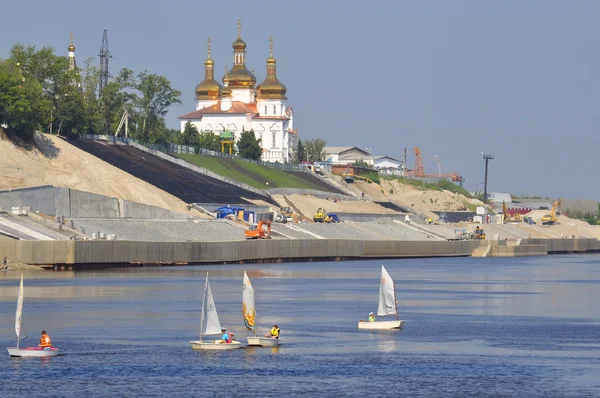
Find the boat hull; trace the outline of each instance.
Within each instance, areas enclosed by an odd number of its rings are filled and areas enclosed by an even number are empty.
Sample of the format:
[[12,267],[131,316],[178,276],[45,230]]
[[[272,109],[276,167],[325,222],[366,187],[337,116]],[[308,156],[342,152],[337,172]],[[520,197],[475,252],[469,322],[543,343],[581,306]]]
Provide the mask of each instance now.
[[279,344],[279,339],[275,339],[263,337],[247,337],[248,345],[251,346],[258,346],[269,347],[278,346]]
[[190,341],[193,350],[229,350],[241,348],[241,343],[237,341],[233,341],[230,343],[224,343],[220,340],[216,340],[212,341]]
[[45,350],[39,347],[28,347],[24,348],[8,347],[7,349],[11,357],[51,357],[59,355],[59,348],[52,348],[48,350]]
[[395,321],[377,321],[373,322],[365,321],[359,321],[358,326],[359,329],[378,330],[399,329],[404,324],[405,320],[397,320]]

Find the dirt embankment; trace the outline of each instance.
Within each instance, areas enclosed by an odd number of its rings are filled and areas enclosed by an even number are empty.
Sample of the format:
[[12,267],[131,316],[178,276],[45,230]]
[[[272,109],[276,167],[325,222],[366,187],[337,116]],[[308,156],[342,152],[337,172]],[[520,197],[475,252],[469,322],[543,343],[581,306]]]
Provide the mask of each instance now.
[[165,208],[173,211],[187,212],[186,203],[179,199],[75,147],[55,136],[37,134],[36,138],[37,148],[27,150],[14,144],[8,140],[0,140],[0,189],[6,189],[45,185],[61,186]]

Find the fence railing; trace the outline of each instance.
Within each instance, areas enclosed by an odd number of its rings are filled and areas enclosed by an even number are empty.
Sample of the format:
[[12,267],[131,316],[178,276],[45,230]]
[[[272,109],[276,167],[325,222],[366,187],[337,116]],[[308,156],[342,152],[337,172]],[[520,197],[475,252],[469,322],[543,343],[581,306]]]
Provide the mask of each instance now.
[[208,150],[204,148],[170,143],[160,144],[143,143],[132,138],[128,138],[120,136],[85,134],[82,138],[94,140],[104,140],[112,142],[121,142],[127,144],[133,142],[151,149],[165,153],[186,154],[198,154],[208,156],[232,159],[255,164],[266,167],[279,169],[289,171],[306,171],[306,168],[296,164],[274,162],[258,161],[244,158],[231,154]]

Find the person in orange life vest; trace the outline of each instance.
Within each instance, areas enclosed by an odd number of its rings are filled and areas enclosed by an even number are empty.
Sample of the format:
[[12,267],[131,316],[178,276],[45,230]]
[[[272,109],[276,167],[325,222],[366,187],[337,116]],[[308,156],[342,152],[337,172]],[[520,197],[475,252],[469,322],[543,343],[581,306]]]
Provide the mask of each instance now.
[[51,339],[49,335],[47,334],[45,330],[41,332],[40,344],[38,345],[43,348],[52,348]]

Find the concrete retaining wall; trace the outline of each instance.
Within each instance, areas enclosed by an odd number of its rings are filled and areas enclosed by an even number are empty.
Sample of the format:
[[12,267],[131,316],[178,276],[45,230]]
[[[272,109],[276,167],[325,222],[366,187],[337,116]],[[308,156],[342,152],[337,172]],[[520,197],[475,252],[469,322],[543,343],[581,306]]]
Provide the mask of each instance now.
[[[382,241],[298,239],[294,240],[272,240],[229,242],[145,242],[123,241],[20,241],[0,240],[0,257],[8,256],[11,261],[42,265],[61,264],[75,264],[75,268],[93,264],[100,267],[112,264],[149,264],[200,263],[280,261],[313,261],[337,259],[427,257],[470,256],[472,252],[483,243],[478,241]],[[565,245],[570,246],[573,252],[600,251],[600,241],[588,239],[550,240],[538,243],[516,245],[494,244],[491,249],[499,256],[526,256],[543,255],[550,253],[545,248],[553,246],[561,250],[565,249]]]
[[356,201],[360,200],[352,196],[345,195],[322,191],[309,189],[289,188],[275,188],[267,190],[270,195],[282,194],[280,195],[290,195],[294,194],[303,195],[311,195],[320,198],[324,199],[331,198],[337,198],[346,201]]
[[105,196],[88,192],[62,187],[48,186],[41,186],[0,191],[0,206],[10,211],[11,207],[31,207],[32,211],[38,211],[49,216],[63,216],[67,218],[130,218],[153,219],[183,219],[192,217],[184,213],[178,213],[158,207]]
[[362,213],[353,213],[335,212],[331,213],[337,214],[341,221],[367,222],[374,221],[380,219],[391,220],[404,221],[405,215],[403,214],[387,214],[389,213],[382,214],[378,214],[368,213],[370,214]]

